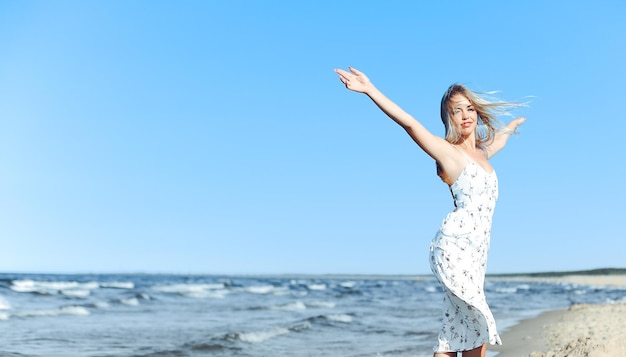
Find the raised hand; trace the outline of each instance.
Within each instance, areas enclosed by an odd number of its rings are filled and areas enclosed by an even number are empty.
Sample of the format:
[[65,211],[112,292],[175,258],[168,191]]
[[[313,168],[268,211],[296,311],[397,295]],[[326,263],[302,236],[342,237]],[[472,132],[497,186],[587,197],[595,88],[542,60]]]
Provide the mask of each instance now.
[[527,120],[526,119],[525,117],[520,117],[511,121],[507,126],[509,127],[513,126],[515,129]]
[[521,124],[525,122],[526,118],[524,117],[520,117],[511,121],[507,124],[502,132],[506,134],[510,134],[517,133],[517,129]]
[[335,71],[339,76],[340,81],[345,85],[347,89],[357,92],[361,93],[365,93],[374,88],[374,87],[366,75],[352,67],[348,67],[350,72],[339,69],[335,69]]

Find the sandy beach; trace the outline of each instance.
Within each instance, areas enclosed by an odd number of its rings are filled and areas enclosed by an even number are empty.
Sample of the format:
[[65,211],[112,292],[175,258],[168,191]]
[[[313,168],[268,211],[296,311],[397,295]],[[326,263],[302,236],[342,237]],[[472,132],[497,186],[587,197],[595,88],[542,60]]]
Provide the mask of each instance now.
[[[590,305],[584,304],[571,306],[570,309],[546,312],[535,318],[525,320],[502,334],[503,346],[490,346],[491,350],[499,352],[498,357],[563,357],[567,356],[572,357],[587,356],[591,357],[624,355],[626,350],[626,302],[612,304]],[[560,277],[538,278],[528,278],[520,277],[515,280],[563,282],[594,286],[615,286],[626,287],[626,275],[569,275]]]

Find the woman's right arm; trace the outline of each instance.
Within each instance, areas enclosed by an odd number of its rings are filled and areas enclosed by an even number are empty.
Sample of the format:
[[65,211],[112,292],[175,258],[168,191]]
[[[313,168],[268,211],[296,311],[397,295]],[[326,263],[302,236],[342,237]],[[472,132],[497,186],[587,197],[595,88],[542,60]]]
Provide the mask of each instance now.
[[409,135],[426,153],[438,162],[445,165],[445,161],[452,157],[456,157],[456,152],[448,142],[441,138],[429,132],[423,125],[388,98],[372,84],[365,74],[353,68],[349,67],[350,72],[338,69],[334,72],[338,73],[340,81],[345,85],[347,89],[357,92],[366,94],[383,112],[399,125],[406,130]]

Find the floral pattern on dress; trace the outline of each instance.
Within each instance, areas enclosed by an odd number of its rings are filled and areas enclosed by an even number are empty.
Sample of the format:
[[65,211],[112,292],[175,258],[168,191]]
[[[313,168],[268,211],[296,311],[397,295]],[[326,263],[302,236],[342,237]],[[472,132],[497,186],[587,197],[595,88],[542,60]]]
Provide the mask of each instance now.
[[487,304],[484,292],[484,283],[490,239],[492,218],[498,194],[498,184],[495,172],[488,173],[474,161],[470,160],[459,177],[450,187],[456,209],[445,217],[439,230],[431,243],[430,252],[430,263],[433,273],[444,289],[445,295],[443,300],[444,304],[443,324],[438,339],[438,343],[432,349],[436,352],[450,352],[471,350],[486,343],[502,344],[497,332],[494,318]]

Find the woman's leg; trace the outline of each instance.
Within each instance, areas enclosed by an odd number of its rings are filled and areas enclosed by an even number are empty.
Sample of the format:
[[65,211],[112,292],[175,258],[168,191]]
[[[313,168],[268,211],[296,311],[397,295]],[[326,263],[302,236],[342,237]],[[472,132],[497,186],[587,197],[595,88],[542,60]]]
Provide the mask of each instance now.
[[486,344],[483,344],[483,345],[471,350],[465,351],[463,351],[462,356],[465,357],[485,357],[486,355]]
[[434,355],[434,357],[457,357],[457,352],[435,352]]

